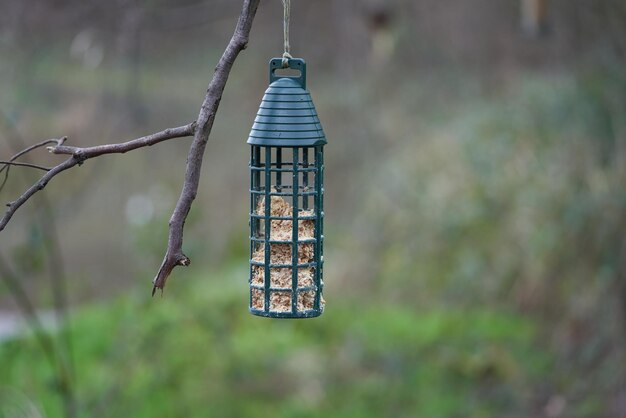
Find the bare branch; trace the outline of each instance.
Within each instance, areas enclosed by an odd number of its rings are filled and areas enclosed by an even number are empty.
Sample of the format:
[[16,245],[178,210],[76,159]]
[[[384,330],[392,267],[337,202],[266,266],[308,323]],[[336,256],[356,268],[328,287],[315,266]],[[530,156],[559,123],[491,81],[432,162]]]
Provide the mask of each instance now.
[[181,194],[169,222],[169,235],[166,253],[160,268],[153,282],[152,296],[157,289],[163,289],[168,278],[176,266],[186,266],[190,264],[190,259],[182,252],[184,224],[197,193],[204,153],[226,83],[233,65],[240,52],[247,47],[251,28],[260,0],[245,0],[235,31],[216,67],[213,77],[210,83],[197,120],[198,125],[195,134],[188,156],[185,178]]
[[[64,171],[77,165],[81,165],[86,160],[107,154],[120,153],[125,153],[140,148],[154,145],[167,140],[176,138],[185,137],[193,135],[196,129],[196,121],[187,125],[169,129],[123,143],[96,146],[83,148],[66,146],[62,145],[65,139],[47,141],[56,141],[56,145],[47,148],[52,154],[61,154],[72,156],[58,165],[52,168],[18,198],[14,201],[7,204],[7,209],[4,215],[0,221],[0,232],[4,229],[16,211],[36,193],[44,188],[52,178]],[[29,147],[30,150],[55,142],[48,142],[44,141],[34,146]],[[29,151],[24,150],[17,154],[22,155]]]
[[56,146],[62,145],[67,139],[67,137],[63,137],[58,139],[50,139],[42,141],[36,144],[32,145],[17,153],[11,157],[10,161],[14,161],[18,158],[34,150],[50,144],[56,144]]
[[28,163],[19,162],[7,161],[0,161],[0,164],[4,164],[4,167],[2,167],[3,170],[5,166],[16,166],[32,168],[37,169],[44,171],[50,171],[52,168],[34,164]]
[[170,128],[153,134],[122,143],[101,145],[83,148],[63,145],[48,147],[49,151],[54,154],[60,154],[71,155],[83,161],[106,154],[125,153],[136,149],[154,145],[167,140],[177,138],[190,136],[194,134],[196,127],[196,121],[189,124],[174,128]]

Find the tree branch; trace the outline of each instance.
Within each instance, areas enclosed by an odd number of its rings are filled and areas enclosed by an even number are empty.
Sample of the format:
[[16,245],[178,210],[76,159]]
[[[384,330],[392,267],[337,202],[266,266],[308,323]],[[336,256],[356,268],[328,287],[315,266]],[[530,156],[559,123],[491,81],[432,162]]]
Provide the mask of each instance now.
[[0,173],[6,168],[5,178],[11,165],[25,165],[25,163],[13,163],[14,159],[42,146],[53,144],[47,148],[51,153],[71,156],[65,161],[50,169],[33,185],[14,201],[7,204],[8,208],[0,221],[0,232],[4,229],[16,211],[35,194],[46,186],[54,177],[62,172],[82,163],[88,159],[107,154],[122,153],[148,146],[170,139],[194,135],[188,156],[184,183],[177,203],[169,222],[169,236],[165,256],[153,283],[152,296],[157,289],[163,289],[168,278],[175,267],[180,265],[185,266],[190,265],[190,259],[182,252],[184,224],[197,193],[204,153],[229,74],[237,57],[247,46],[252,25],[260,0],[244,0],[242,10],[234,33],[217,65],[200,110],[197,121],[191,124],[167,130],[123,143],[96,146],[83,148],[64,145],[66,138],[47,140],[34,145],[18,153],[0,169]]
[[83,161],[106,154],[121,153],[125,153],[140,148],[154,145],[167,140],[177,138],[190,136],[194,134],[196,127],[196,121],[189,124],[174,128],[169,128],[165,130],[149,135],[122,143],[101,145],[84,148],[61,145],[48,147],[49,151],[54,154],[60,154],[71,155],[76,158]]
[[0,232],[4,229],[16,211],[35,194],[46,186],[50,180],[60,173],[77,165],[81,165],[86,160],[107,154],[118,153],[125,153],[140,148],[157,144],[170,139],[185,137],[193,135],[196,129],[196,123],[194,122],[184,126],[169,129],[123,143],[104,145],[82,148],[62,145],[65,139],[44,141],[30,147],[15,155],[20,156],[31,150],[52,143],[58,143],[47,148],[52,154],[63,154],[72,156],[63,162],[52,168],[45,174],[19,197],[14,201],[7,204],[7,209],[4,215],[0,221]]
[[198,125],[195,134],[188,156],[184,184],[177,204],[169,222],[169,235],[167,249],[162,264],[153,282],[152,296],[158,288],[163,290],[167,280],[173,270],[177,266],[186,266],[190,265],[190,260],[182,251],[184,224],[197,193],[204,153],[226,83],[235,60],[241,51],[247,47],[251,28],[260,0],[245,0],[235,31],[228,45],[216,67],[213,78],[210,83],[197,120]]

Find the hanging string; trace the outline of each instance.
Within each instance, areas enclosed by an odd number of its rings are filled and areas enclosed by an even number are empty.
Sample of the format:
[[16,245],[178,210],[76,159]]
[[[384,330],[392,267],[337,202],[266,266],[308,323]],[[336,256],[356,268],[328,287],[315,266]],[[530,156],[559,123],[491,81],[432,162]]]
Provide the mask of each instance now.
[[287,68],[289,64],[289,59],[293,58],[290,53],[289,29],[290,23],[290,8],[291,0],[282,0],[284,9],[284,19],[283,23],[284,33],[284,52],[282,58],[283,58],[282,63],[283,68]]

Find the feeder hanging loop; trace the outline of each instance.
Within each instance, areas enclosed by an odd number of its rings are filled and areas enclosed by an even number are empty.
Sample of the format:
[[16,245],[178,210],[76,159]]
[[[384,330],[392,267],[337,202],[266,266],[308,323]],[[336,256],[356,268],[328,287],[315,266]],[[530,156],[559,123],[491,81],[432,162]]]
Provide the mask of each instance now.
[[284,9],[283,29],[284,35],[284,52],[282,56],[282,68],[288,68],[289,64],[289,59],[293,58],[290,53],[290,43],[289,36],[290,22],[290,18],[291,0],[282,0]]

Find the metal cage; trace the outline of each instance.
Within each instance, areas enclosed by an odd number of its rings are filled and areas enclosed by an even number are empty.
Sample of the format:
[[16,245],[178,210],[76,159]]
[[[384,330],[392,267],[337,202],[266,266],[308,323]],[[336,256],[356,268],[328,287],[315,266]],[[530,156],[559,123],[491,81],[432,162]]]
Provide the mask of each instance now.
[[299,70],[301,74],[297,77],[277,76],[274,72],[282,67],[282,59],[277,58],[270,61],[270,84],[265,94],[248,140],[251,146],[250,169],[250,312],[255,315],[278,318],[309,318],[321,315],[325,303],[322,295],[323,285],[323,201],[324,147],[326,139],[310,95],[306,88],[306,63],[300,59],[289,59],[289,68]]

